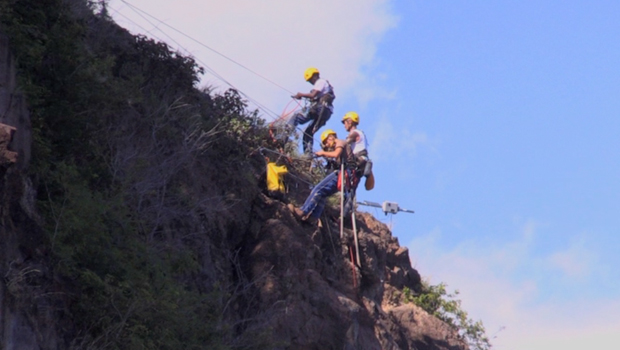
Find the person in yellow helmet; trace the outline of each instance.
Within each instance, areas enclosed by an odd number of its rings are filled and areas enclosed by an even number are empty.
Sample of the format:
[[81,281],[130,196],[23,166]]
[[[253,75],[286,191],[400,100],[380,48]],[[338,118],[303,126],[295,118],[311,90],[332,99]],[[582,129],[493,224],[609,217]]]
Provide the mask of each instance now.
[[308,93],[299,92],[291,97],[297,99],[306,98],[311,101],[309,108],[306,108],[301,111],[294,114],[288,121],[289,126],[292,130],[298,125],[310,122],[304,131],[302,142],[304,153],[309,154],[312,152],[314,134],[329,120],[333,112],[333,101],[335,97],[333,88],[327,80],[320,77],[320,73],[318,69],[314,67],[309,67],[304,73],[304,79],[308,82],[313,85],[312,90]]
[[355,112],[347,112],[342,119],[345,130],[349,133],[346,139],[346,142],[351,145],[353,155],[356,159],[357,173],[360,176],[364,175],[367,179],[365,184],[367,190],[371,190],[374,186],[374,175],[372,175],[372,162],[369,157],[368,150],[368,141],[363,131],[357,128],[360,121],[359,114]]
[[[339,169],[336,169],[330,173],[314,187],[301,208],[296,208],[291,205],[290,207],[297,218],[305,222],[316,221],[320,216],[325,206],[326,198],[334,194],[338,191],[338,185]],[[328,129],[321,134],[321,141],[324,149],[316,152],[314,155],[333,159],[339,162],[346,161],[347,155],[351,151],[347,152],[348,145],[344,140],[338,139],[335,131]]]
[[348,112],[342,119],[345,129],[349,134],[346,139],[347,143],[351,143],[353,152],[356,156],[359,155],[367,155],[368,151],[368,143],[365,135],[363,131],[358,129],[357,127],[359,124],[359,117],[358,113],[354,112]]

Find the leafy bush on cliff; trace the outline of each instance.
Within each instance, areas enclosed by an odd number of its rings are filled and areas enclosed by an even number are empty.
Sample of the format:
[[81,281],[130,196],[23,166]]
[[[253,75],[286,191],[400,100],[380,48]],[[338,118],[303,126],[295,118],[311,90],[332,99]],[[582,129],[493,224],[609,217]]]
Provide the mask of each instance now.
[[472,349],[477,350],[487,350],[491,348],[490,341],[486,334],[486,331],[481,321],[474,321],[468,317],[467,312],[462,309],[460,300],[456,299],[459,293],[458,289],[453,293],[448,293],[445,284],[432,285],[426,281],[422,281],[422,291],[415,296],[411,290],[405,287],[403,291],[405,302],[411,302],[417,305],[432,315],[438,318],[457,329],[459,333],[467,342]]

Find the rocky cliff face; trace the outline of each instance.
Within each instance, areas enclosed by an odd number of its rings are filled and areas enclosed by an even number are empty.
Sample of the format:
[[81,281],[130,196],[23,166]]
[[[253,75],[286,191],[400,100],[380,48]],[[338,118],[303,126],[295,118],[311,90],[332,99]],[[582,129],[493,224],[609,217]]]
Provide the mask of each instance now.
[[338,224],[333,218],[338,213],[329,211],[321,222],[321,227],[300,225],[281,202],[261,196],[255,212],[262,224],[249,245],[248,265],[257,282],[261,308],[272,311],[268,321],[278,338],[292,349],[356,349],[360,350],[401,349],[466,349],[451,328],[414,305],[401,303],[401,293],[404,287],[416,290],[420,282],[419,273],[411,267],[407,249],[399,245],[386,226],[367,213],[357,213],[357,225],[360,247],[361,267],[356,265],[353,233],[349,222],[341,239]]
[[[230,298],[222,306],[230,325],[241,334],[252,328],[260,329],[260,334],[266,335],[272,349],[352,349],[363,350],[424,349],[459,350],[468,348],[453,329],[414,305],[402,303],[402,289],[419,290],[420,276],[411,266],[407,249],[400,246],[387,227],[366,213],[358,213],[356,225],[359,233],[361,265],[357,265],[350,221],[341,238],[335,210],[328,208],[320,227],[300,224],[283,202],[266,196],[262,190],[264,166],[261,157],[251,157],[236,172],[222,173],[214,166],[202,164],[192,165],[193,172],[184,173],[188,185],[184,191],[201,199],[191,208],[168,212],[170,225],[151,239],[174,245],[171,254],[185,246],[196,254],[200,270],[196,275],[178,279],[198,290],[211,291],[214,284],[233,286]],[[7,46],[7,38],[0,36],[0,115],[0,122],[17,128],[9,147],[18,153],[17,163],[0,165],[0,324],[0,348],[8,350],[106,348],[104,344],[83,342],[85,329],[77,329],[69,311],[78,296],[55,271],[50,235],[45,232],[35,204],[36,193],[27,175],[31,144],[30,123],[25,99],[16,88],[15,67]],[[295,195],[301,200],[308,192],[300,190]],[[196,162],[191,156],[187,162]]]

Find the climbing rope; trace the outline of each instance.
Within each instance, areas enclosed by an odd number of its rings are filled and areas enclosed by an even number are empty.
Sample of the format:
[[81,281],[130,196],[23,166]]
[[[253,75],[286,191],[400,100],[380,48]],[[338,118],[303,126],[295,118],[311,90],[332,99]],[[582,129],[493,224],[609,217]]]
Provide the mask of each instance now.
[[351,247],[349,245],[349,249],[351,261],[351,265],[353,278],[353,283],[355,289],[357,286],[357,278],[355,269],[355,265],[353,255],[353,251]]

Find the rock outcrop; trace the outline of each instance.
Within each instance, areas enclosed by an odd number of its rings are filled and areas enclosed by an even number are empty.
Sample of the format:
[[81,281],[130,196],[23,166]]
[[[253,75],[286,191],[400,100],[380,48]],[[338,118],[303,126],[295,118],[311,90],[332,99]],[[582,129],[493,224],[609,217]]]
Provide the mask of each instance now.
[[407,249],[399,245],[386,226],[367,213],[358,213],[357,225],[361,255],[361,267],[357,267],[351,227],[346,228],[344,237],[340,238],[338,223],[330,219],[333,213],[328,213],[321,221],[321,227],[301,225],[281,202],[261,196],[256,214],[264,223],[248,247],[247,263],[257,283],[261,309],[272,310],[267,321],[276,334],[275,338],[283,342],[282,349],[351,349],[366,350],[409,349],[467,349],[466,345],[449,326],[412,304],[402,304],[401,292],[405,286],[413,290],[419,289],[420,275],[411,267]]

